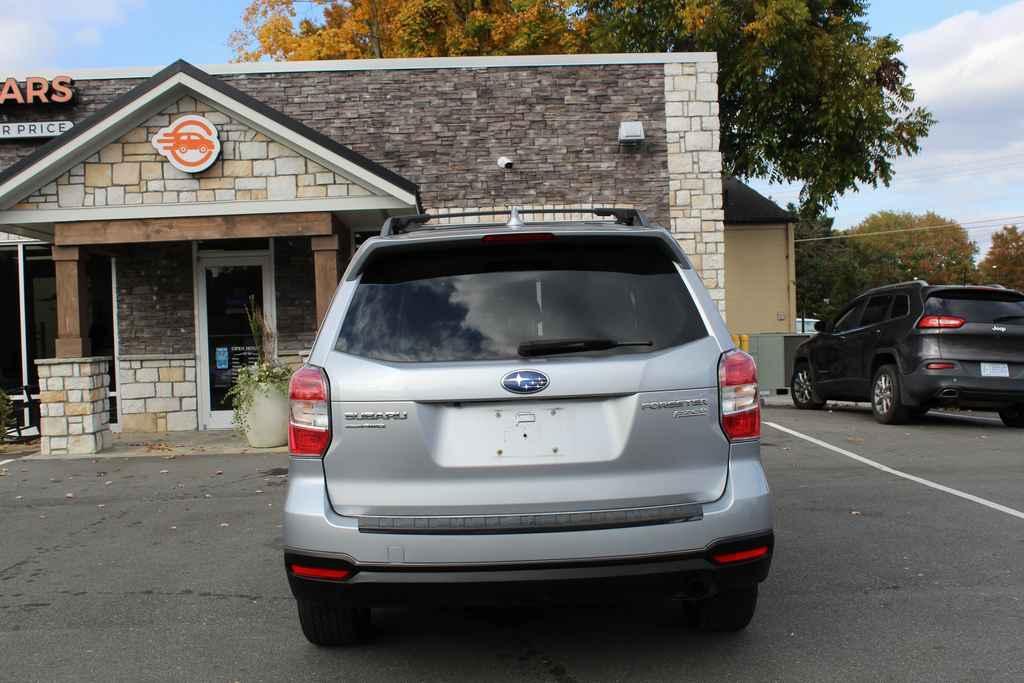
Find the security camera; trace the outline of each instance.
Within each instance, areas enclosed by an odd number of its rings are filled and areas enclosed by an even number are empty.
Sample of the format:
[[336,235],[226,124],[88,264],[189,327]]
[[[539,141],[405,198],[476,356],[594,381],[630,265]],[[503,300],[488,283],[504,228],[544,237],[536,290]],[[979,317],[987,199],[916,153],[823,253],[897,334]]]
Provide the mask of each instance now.
[[497,167],[507,170],[512,169],[514,164],[513,160],[505,156],[500,156],[497,161]]

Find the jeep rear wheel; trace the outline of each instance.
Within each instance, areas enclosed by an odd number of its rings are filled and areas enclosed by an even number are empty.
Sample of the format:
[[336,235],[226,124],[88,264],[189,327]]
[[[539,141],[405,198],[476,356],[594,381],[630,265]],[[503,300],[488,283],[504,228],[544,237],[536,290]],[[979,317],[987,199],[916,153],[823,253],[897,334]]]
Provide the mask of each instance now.
[[308,641],[319,646],[332,646],[349,645],[360,641],[368,634],[370,622],[370,610],[366,608],[354,608],[340,606],[325,602],[299,599],[297,603],[300,624],[303,632]]
[[758,586],[756,585],[723,591],[712,597],[685,605],[689,623],[700,630],[707,632],[734,632],[742,630],[750,623],[756,610]]
[[1000,417],[1007,427],[1016,428],[1024,428],[1024,405],[1016,405],[999,411]]
[[872,387],[872,411],[877,422],[884,424],[901,424],[907,421],[909,414],[908,407],[902,403],[900,388],[900,379],[898,370],[895,365],[883,365],[876,371]]
[[809,365],[804,361],[796,365],[790,387],[792,400],[796,408],[801,409],[821,409],[826,403],[820,400],[815,393]]

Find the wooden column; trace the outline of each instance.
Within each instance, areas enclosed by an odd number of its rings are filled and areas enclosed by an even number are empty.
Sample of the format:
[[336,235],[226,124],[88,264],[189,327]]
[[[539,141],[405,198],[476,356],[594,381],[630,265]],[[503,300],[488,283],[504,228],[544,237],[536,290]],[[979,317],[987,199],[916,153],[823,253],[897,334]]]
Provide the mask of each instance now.
[[311,237],[311,245],[314,257],[315,291],[317,318],[317,326],[321,324],[326,316],[330,303],[338,283],[338,260],[339,238],[337,234],[332,235]]
[[56,276],[57,320],[57,338],[55,342],[56,358],[78,358],[90,356],[91,350],[88,334],[89,326],[87,300],[87,282],[85,268],[85,254],[79,247],[53,246],[52,251]]

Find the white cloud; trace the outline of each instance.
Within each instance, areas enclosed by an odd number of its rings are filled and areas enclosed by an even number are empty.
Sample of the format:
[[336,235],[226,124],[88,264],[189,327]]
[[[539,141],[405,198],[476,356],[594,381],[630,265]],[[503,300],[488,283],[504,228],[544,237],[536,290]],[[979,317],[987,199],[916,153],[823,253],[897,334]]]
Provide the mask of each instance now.
[[102,44],[102,28],[123,21],[127,12],[142,5],[142,0],[47,0],[45,8],[20,0],[0,0],[0,61],[5,77],[12,76],[22,77],[30,71],[48,69],[59,65],[53,63],[61,49],[68,43],[85,47],[94,47]]
[[86,26],[74,32],[73,41],[75,45],[87,47],[95,47],[101,44],[102,38],[99,29],[94,26]]
[[[867,188],[840,198],[836,215],[838,227],[853,226],[871,213],[881,210],[924,212],[930,210],[960,221],[1005,217],[1024,216],[1024,100],[1024,1],[1017,1],[987,13],[972,11],[954,15],[927,29],[901,37],[904,48],[901,58],[908,66],[908,78],[918,94],[915,103],[929,109],[938,120],[917,156],[896,160],[893,186],[876,190]],[[797,193],[790,187],[770,187],[758,182],[757,187],[780,202],[795,201]],[[994,228],[969,231],[983,253],[987,250]],[[885,26],[874,26],[875,32],[884,33]],[[1024,225],[1024,218],[1012,220]]]

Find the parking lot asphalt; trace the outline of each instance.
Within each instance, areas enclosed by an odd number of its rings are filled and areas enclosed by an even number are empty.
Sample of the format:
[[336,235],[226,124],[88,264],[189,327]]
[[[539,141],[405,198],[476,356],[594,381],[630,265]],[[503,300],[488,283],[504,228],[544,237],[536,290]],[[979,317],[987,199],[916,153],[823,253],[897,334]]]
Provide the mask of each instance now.
[[355,649],[323,650],[307,644],[300,631],[282,567],[280,515],[288,459],[281,455],[232,455],[53,461],[11,461],[0,468],[0,680],[205,681],[305,680],[412,681],[495,680],[499,681],[814,680],[1022,680],[1024,672],[1024,519],[881,469],[804,439],[793,431],[917,478],[1017,511],[1024,509],[1024,432],[1006,428],[990,417],[931,415],[914,424],[887,428],[874,423],[866,408],[839,408],[814,413],[773,406],[765,411],[763,454],[777,502],[777,554],[754,621],[745,632],[729,636],[696,634],[681,627],[677,608],[665,605],[509,610],[422,609],[374,611],[375,639]]

